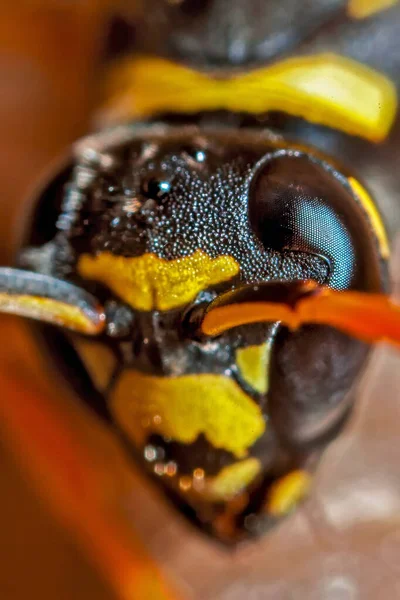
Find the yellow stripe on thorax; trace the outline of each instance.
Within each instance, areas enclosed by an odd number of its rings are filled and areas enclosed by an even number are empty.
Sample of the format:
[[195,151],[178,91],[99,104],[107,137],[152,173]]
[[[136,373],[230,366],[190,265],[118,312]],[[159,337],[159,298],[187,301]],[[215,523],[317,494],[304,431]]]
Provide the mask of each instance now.
[[349,0],[347,8],[348,13],[352,18],[357,19],[363,19],[373,15],[391,7],[398,3],[398,0]]
[[111,396],[111,409],[118,423],[127,434],[138,446],[142,446],[151,433],[157,433],[172,440],[187,444],[194,442],[201,433],[213,446],[231,452],[238,458],[244,458],[247,454],[248,450],[265,431],[265,422],[259,406],[231,379],[222,375],[210,374],[196,374],[177,377],[161,377],[151,376],[132,370],[123,372]]
[[169,261],[148,253],[138,257],[129,258],[114,255],[108,252],[104,252],[96,256],[84,254],[80,257],[78,264],[78,272],[82,277],[98,281],[106,285],[117,295],[135,309],[146,311],[154,309],[167,310],[181,306],[193,300],[201,290],[213,285],[229,280],[239,272],[239,265],[231,256],[221,256],[213,259],[200,250],[189,256]]
[[386,230],[379,213],[374,202],[365,189],[356,179],[350,177],[348,180],[351,187],[354,193],[359,199],[369,219],[378,241],[380,251],[383,258],[388,259],[390,254],[389,242],[387,237]]
[[397,96],[395,87],[386,76],[358,62],[342,56],[328,53],[286,59],[270,66],[247,73],[221,78],[159,58],[147,57],[138,57],[121,62],[110,74],[106,92],[107,101],[104,113],[107,121],[107,111],[110,119],[142,118],[165,112],[191,113],[200,111],[221,109],[258,114],[270,111],[280,111],[375,141],[384,140],[394,120],[397,108]]

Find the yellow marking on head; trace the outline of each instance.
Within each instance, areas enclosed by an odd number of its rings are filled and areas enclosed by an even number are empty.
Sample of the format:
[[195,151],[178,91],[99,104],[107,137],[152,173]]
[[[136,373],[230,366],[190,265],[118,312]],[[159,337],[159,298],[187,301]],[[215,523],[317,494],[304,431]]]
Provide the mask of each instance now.
[[243,348],[239,348],[236,352],[236,363],[244,380],[258,392],[262,394],[266,394],[268,387],[268,368],[270,359],[270,355],[272,347],[272,341],[260,345],[256,345]]
[[104,327],[104,320],[100,320],[96,323],[92,321],[86,316],[81,308],[57,300],[35,296],[0,293],[0,312],[4,312],[17,315],[68,328],[69,329],[90,335],[100,334]]
[[160,58],[140,57],[122,62],[111,72],[106,96],[109,100],[103,110],[107,121],[107,111],[110,120],[148,117],[161,112],[191,113],[200,111],[221,109],[258,114],[277,110],[378,142],[386,137],[393,123],[397,109],[397,95],[395,86],[385,75],[349,58],[329,53],[285,59],[268,67],[221,79]]
[[261,462],[256,458],[252,457],[236,463],[235,463],[224,468],[214,477],[207,478],[204,494],[209,500],[216,501],[227,501],[247,488],[253,481],[261,471]]
[[275,517],[281,517],[286,515],[292,511],[307,494],[311,485],[311,478],[310,474],[303,470],[296,470],[289,473],[276,481],[271,487],[268,498],[266,507],[269,514]]
[[265,422],[259,406],[230,378],[220,375],[203,373],[176,377],[154,377],[130,369],[121,374],[111,395],[111,410],[116,420],[122,428],[135,442],[138,446],[142,446],[149,434],[156,433],[181,443],[190,444],[202,433],[214,447],[231,452],[238,458],[246,457],[248,450],[265,431]]
[[117,295],[135,309],[146,311],[154,309],[167,310],[184,305],[192,301],[201,290],[230,279],[239,272],[239,265],[231,256],[222,256],[212,259],[201,250],[197,250],[193,255],[168,261],[153,254],[145,254],[139,257],[129,258],[118,256],[105,252],[95,256],[84,254],[80,257],[78,264],[78,272],[84,278],[96,280],[106,285]]
[[359,199],[364,209],[367,214],[373,229],[377,238],[381,254],[383,258],[388,259],[390,255],[390,250],[386,230],[376,206],[374,202],[365,189],[356,179],[350,177],[348,180],[351,187],[354,193]]
[[393,6],[398,3],[398,0],[349,0],[347,8],[348,13],[351,18],[358,19],[363,19],[380,12]]
[[117,364],[117,360],[112,350],[102,343],[81,339],[74,339],[73,344],[85,366],[96,387],[101,391],[105,391],[109,384]]

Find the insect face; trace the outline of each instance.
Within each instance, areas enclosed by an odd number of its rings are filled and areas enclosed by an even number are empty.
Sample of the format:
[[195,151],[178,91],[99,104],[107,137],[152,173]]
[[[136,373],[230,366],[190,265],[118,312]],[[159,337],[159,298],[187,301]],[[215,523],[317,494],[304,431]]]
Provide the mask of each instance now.
[[[172,127],[143,125],[89,138],[77,147],[73,169],[44,195],[37,214],[35,237],[37,243],[43,215],[59,215],[50,236],[47,224],[43,231],[42,244],[23,252],[21,260],[42,272],[42,277],[67,279],[70,303],[49,284],[45,294],[59,323],[75,303],[81,313],[63,321],[66,326],[90,334],[102,332],[95,341],[73,334],[54,345],[54,331],[45,333],[48,344],[73,359],[75,385],[87,384],[83,397],[117,427],[122,439],[171,497],[203,527],[221,540],[232,542],[260,532],[291,510],[309,488],[311,470],[324,446],[343,424],[351,406],[349,390],[367,356],[368,346],[331,327],[329,319],[291,331],[278,311],[315,297],[323,285],[335,290],[380,293],[385,290],[387,249],[384,229],[369,196],[357,194],[357,182],[308,149],[296,147],[266,131]],[[224,326],[218,336],[210,335],[201,323],[210,307],[228,305],[242,315],[265,301],[279,310],[270,317]],[[26,296],[41,295],[19,276],[12,289],[8,274],[8,299],[26,315]],[[36,306],[36,317],[45,319],[46,308]],[[83,329],[83,316],[93,329]]]

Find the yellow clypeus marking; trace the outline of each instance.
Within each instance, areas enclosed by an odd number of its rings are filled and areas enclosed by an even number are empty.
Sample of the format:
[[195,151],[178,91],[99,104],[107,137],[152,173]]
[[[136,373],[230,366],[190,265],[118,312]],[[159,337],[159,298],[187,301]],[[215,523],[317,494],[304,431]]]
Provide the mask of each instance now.
[[244,380],[258,392],[262,394],[266,394],[268,387],[268,369],[272,345],[272,341],[260,345],[256,345],[243,348],[239,348],[236,352],[236,363]]
[[129,258],[118,256],[105,252],[95,256],[84,254],[80,257],[78,264],[78,272],[84,278],[96,280],[106,285],[117,295],[135,309],[146,311],[154,309],[167,310],[181,306],[193,300],[200,291],[210,286],[230,279],[239,272],[239,265],[231,256],[220,256],[214,259],[210,257],[201,250],[197,250],[193,255],[168,261],[158,257],[154,254],[145,254],[139,257]]
[[354,193],[359,199],[368,216],[378,241],[381,254],[383,258],[387,259],[390,255],[390,250],[386,230],[376,206],[374,202],[365,189],[356,179],[350,177],[348,180],[351,187]]
[[311,478],[310,474],[302,470],[296,470],[289,473],[276,481],[271,487],[266,507],[269,514],[275,517],[279,517],[284,516],[291,512],[296,506],[307,494],[311,485]]
[[215,501],[227,501],[247,488],[253,481],[261,471],[261,464],[258,459],[252,457],[225,467],[215,477],[209,478],[207,480],[204,492],[208,499]]
[[111,409],[118,423],[129,436],[140,446],[144,443],[149,434],[156,433],[176,441],[187,444],[194,442],[201,433],[214,447],[229,451],[239,458],[245,457],[248,450],[265,431],[265,422],[259,406],[254,403],[233,380],[221,375],[211,374],[196,374],[177,377],[155,377],[131,370],[127,370],[121,375],[111,395]]
[[256,114],[277,110],[375,141],[382,141],[389,132],[397,111],[397,97],[395,85],[383,74],[349,58],[329,53],[285,59],[268,67],[223,78],[204,73],[160,58],[140,57],[123,61],[111,71],[106,93],[105,118],[113,119],[140,118],[168,111],[191,113],[203,110],[222,109]]
[[104,328],[104,319],[99,319],[97,323],[88,318],[80,307],[67,304],[67,303],[53,299],[36,296],[0,293],[0,312],[4,312],[21,316],[64,327],[84,334],[93,335],[99,334]]
[[93,342],[79,338],[74,338],[73,344],[84,364],[89,374],[97,388],[101,391],[106,391],[117,364],[117,359],[111,349],[104,344],[97,342]]
[[368,17],[374,14],[382,11],[397,4],[399,0],[349,0],[347,9],[350,16],[355,19],[363,19]]

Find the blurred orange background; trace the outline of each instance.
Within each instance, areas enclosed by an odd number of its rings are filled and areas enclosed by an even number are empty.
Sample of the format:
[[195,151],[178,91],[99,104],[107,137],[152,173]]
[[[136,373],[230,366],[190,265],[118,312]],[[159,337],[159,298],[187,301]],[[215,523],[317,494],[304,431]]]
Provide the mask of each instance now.
[[[3,3],[0,16],[0,171],[1,189],[0,216],[0,258],[2,265],[9,261],[23,226],[24,207],[29,206],[29,196],[53,161],[72,140],[85,131],[95,92],[96,64],[104,21],[89,1],[80,0],[76,2],[37,2]],[[15,459],[0,439],[0,528],[2,532],[0,546],[0,597],[5,600],[85,599],[110,600],[115,596],[68,534],[49,514],[47,508],[21,474]],[[34,370],[35,347],[28,347],[24,334],[15,321],[4,317],[0,322],[0,395],[10,396],[15,392],[3,373],[12,367],[15,376],[31,381],[26,361],[28,357]]]

